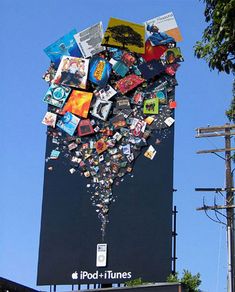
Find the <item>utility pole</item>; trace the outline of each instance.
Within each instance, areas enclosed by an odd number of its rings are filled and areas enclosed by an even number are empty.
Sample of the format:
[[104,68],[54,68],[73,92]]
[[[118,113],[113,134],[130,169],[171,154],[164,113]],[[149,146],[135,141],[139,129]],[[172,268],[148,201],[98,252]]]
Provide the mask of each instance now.
[[[235,151],[235,148],[231,148],[231,137],[235,135],[235,125],[226,124],[223,126],[205,127],[196,129],[197,133],[196,138],[225,137],[225,148],[221,149],[217,149],[207,150],[198,151],[197,154],[213,153],[214,154],[225,160],[225,171],[226,185],[225,189],[219,188],[208,188],[194,189],[197,191],[212,191],[219,192],[226,191],[226,198],[225,205],[221,205],[219,206],[215,204],[212,206],[205,206],[196,209],[205,211],[210,210],[214,210],[216,213],[218,210],[225,209],[226,211],[226,220],[227,242],[228,264],[228,292],[235,292],[235,291],[234,256],[235,233],[234,228],[234,207],[235,209],[234,200],[233,177],[233,172],[231,168],[231,162],[232,158],[231,151]],[[223,157],[217,153],[225,152]]]

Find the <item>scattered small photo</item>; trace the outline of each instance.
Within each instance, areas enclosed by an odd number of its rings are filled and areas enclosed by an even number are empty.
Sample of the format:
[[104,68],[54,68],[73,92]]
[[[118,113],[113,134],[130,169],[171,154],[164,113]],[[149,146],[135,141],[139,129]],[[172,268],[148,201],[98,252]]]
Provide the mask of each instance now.
[[153,160],[154,156],[155,158],[156,152],[155,148],[151,145],[150,145],[147,150],[144,154],[144,156],[152,160]]
[[107,151],[107,146],[103,138],[99,139],[95,144],[95,147],[98,154],[100,154],[104,152],[106,149]]
[[42,121],[42,123],[48,126],[50,126],[54,128],[55,128],[57,116],[55,113],[47,112],[44,117]]
[[89,119],[84,119],[86,120],[81,120],[78,126],[78,134],[80,137],[92,134],[94,133],[94,130]]
[[123,115],[122,114],[118,114],[120,115],[117,115],[111,119],[111,122],[115,130],[126,126],[126,121]]
[[157,90],[156,95],[156,96],[159,100],[159,104],[167,104],[167,93],[164,87],[162,90]]
[[153,99],[148,99],[144,100],[144,104],[143,113],[146,114],[158,114],[159,104],[159,99],[157,98],[151,98]]
[[173,124],[175,120],[171,117],[169,117],[164,121],[167,126],[169,127]]
[[53,160],[58,159],[59,155],[60,155],[60,151],[58,150],[52,150],[50,155],[50,159],[55,159]]

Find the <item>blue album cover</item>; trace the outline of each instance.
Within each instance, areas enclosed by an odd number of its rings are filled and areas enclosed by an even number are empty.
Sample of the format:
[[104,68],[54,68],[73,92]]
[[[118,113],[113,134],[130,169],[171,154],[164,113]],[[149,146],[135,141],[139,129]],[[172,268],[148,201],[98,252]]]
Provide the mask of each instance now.
[[63,107],[65,102],[71,91],[72,90],[68,87],[63,86],[61,85],[51,84],[51,85],[47,91],[45,96],[44,98],[44,102],[45,102],[56,107],[61,108]]
[[63,56],[65,55],[67,56],[80,57],[82,56],[81,52],[74,38],[74,35],[78,32],[76,31],[78,30],[74,29],[69,32],[69,33],[65,35],[55,42],[46,48],[45,47],[44,51],[48,56],[51,60],[53,62],[54,62],[57,68]]
[[112,66],[111,65],[107,60],[102,58],[98,56],[94,56],[96,57],[91,58],[90,63],[89,76],[89,80],[95,84],[101,87],[107,86],[106,85],[107,83],[109,78]]
[[64,116],[58,121],[56,125],[64,131],[70,135],[73,136],[74,133],[80,120],[80,118],[76,117],[76,116],[69,112],[66,112]]
[[128,73],[129,69],[128,66],[126,66],[124,62],[120,61],[116,62],[113,66],[113,70],[114,72],[122,77],[126,77],[124,76]]

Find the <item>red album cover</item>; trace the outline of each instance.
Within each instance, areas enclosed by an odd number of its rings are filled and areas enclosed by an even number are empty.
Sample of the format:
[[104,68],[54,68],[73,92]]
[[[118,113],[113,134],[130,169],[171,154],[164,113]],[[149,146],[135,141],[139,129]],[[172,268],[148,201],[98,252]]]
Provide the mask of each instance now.
[[129,75],[124,78],[123,78],[116,82],[116,86],[122,94],[124,94],[129,91],[133,89],[146,80],[134,74],[130,74],[132,75]]
[[145,54],[142,54],[142,56],[147,62],[152,60],[154,59],[159,60],[162,55],[168,50],[168,47],[163,45],[156,46],[152,46],[150,41],[148,39],[145,44]]

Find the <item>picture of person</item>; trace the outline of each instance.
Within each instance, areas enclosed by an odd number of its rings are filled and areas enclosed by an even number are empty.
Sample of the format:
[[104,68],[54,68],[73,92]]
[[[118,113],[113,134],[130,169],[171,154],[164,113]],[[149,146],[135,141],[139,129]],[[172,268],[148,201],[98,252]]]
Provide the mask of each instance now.
[[160,32],[158,27],[155,25],[149,25],[148,23],[147,27],[147,31],[149,31],[151,35],[148,38],[149,41],[151,42],[153,46],[169,44],[171,43],[175,43],[175,42],[174,38],[169,36],[169,35],[164,32]]
[[167,50],[167,52],[165,54],[165,59],[167,64],[172,64],[177,62],[181,62],[183,61],[183,57],[182,56],[179,52],[175,51],[172,50],[177,50],[177,48],[176,48],[174,49]]
[[83,60],[79,61],[80,60],[75,61],[71,60],[73,61],[69,63],[69,67],[65,69],[67,70],[62,71],[66,74],[66,78],[63,78],[63,76],[61,73],[61,84],[69,85],[74,86],[74,85],[78,85],[82,82],[82,78],[86,75],[84,71],[84,62]]
[[61,84],[67,86],[76,87],[85,89],[86,87],[87,74],[88,70],[88,65],[89,61],[81,58],[77,58],[68,56],[64,56],[62,59],[53,82],[56,84]]
[[69,51],[74,45],[75,41],[71,40],[70,39],[70,43],[67,47],[64,43],[59,44],[58,47],[58,51],[50,51],[48,52],[52,55],[58,55],[61,60],[62,56],[66,55],[70,56],[70,51]]

